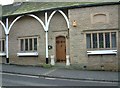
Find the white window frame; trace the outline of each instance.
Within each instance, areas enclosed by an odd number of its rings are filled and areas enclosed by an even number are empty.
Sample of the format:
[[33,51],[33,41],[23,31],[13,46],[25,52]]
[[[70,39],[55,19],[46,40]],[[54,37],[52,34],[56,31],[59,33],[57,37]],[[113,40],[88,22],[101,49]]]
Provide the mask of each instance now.
[[[91,48],[87,48],[87,37],[86,39],[86,43],[87,55],[112,55],[110,54],[114,55],[112,54],[116,55],[117,53],[117,49],[118,43],[117,45],[118,37],[118,31],[114,30],[115,31],[95,31],[89,32],[85,32],[85,37],[87,33],[88,34],[91,34],[92,37],[92,32],[93,33],[97,33],[97,37],[98,37],[98,33],[103,33],[103,37],[104,37],[103,39],[104,43],[103,44],[103,48],[99,48],[99,45],[98,43],[98,45],[98,47],[97,48],[93,48],[93,43],[92,38],[91,36]],[[105,48],[105,37],[105,33],[110,33],[110,48]],[[112,44],[111,46],[112,42],[111,37],[111,33],[112,33],[115,32],[116,34],[116,47],[114,48],[112,48]],[[98,39],[100,38],[97,38],[97,44],[98,42],[99,43],[98,41],[100,41]]]
[[[33,36],[29,37],[22,37],[18,38],[19,44],[18,43],[19,47],[19,53],[18,51],[17,56],[20,56],[18,57],[23,56],[38,56],[38,51],[37,53],[39,43],[38,40],[39,36]],[[34,50],[34,39],[37,38],[37,50]],[[26,52],[25,47],[25,39],[28,39],[28,50]],[[21,41],[23,38],[23,43],[24,43],[23,47],[23,51],[21,51]],[[31,51],[29,47],[31,46],[30,45],[29,40],[32,39],[32,49]]]
[[100,55],[98,54],[104,55],[108,55],[115,54],[116,55],[117,54],[117,50],[96,50],[92,51],[87,51],[87,54],[90,55]]

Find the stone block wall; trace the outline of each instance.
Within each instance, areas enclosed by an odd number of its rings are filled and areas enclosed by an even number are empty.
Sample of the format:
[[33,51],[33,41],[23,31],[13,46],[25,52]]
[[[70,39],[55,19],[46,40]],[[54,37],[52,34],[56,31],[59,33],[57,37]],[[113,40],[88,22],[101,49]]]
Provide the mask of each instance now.
[[[70,25],[70,53],[71,63],[74,64],[81,64],[87,66],[87,68],[92,69],[97,69],[97,70],[101,69],[101,66],[104,66],[104,69],[109,70],[116,70],[117,68],[118,58],[117,56],[119,55],[96,55],[88,56],[87,54],[86,41],[86,32],[90,32],[90,33],[98,31],[116,31],[118,34],[118,6],[116,5],[109,5],[111,6],[106,6],[88,7],[84,8],[70,9],[68,13],[69,13]],[[73,23],[74,19],[76,21],[77,25],[76,27],[73,27]],[[99,19],[104,17],[105,14],[105,19]],[[99,17],[98,18],[95,16],[99,15]],[[118,35],[117,34],[117,39],[118,39]],[[117,45],[118,43],[118,41],[117,40]],[[93,50],[95,49],[90,49]]]
[[[15,64],[23,64],[30,65],[39,64],[45,62],[45,34],[44,30],[41,25],[38,21],[31,17],[26,16],[24,17],[23,17],[17,21],[16,22],[13,26],[10,32],[9,37],[9,53],[10,63]],[[21,37],[33,37],[36,36],[38,37],[38,42],[37,49],[38,55],[39,53],[38,57],[18,57],[17,54],[18,53],[20,52],[19,39]]]

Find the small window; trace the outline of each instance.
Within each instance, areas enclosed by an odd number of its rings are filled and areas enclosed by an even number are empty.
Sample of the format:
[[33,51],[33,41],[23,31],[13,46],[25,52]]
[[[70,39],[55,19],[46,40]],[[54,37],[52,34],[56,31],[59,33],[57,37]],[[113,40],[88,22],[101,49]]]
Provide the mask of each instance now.
[[0,52],[5,52],[5,40],[4,39],[0,39]]
[[37,51],[38,38],[36,37],[37,38],[33,37],[34,38],[30,37],[31,38],[27,37],[29,38],[23,38],[19,39],[20,41],[20,51]]

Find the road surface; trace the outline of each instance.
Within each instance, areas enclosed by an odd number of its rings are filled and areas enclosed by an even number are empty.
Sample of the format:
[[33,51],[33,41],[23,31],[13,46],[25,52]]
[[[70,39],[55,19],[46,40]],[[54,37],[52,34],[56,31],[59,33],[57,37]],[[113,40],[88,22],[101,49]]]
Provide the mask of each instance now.
[[106,87],[107,88],[107,86],[114,86],[118,86],[118,83],[116,82],[110,82],[94,81],[80,80],[64,79],[53,78],[43,77],[36,76],[24,75],[17,74],[5,73],[1,73],[2,75],[2,85],[5,86],[106,86]]

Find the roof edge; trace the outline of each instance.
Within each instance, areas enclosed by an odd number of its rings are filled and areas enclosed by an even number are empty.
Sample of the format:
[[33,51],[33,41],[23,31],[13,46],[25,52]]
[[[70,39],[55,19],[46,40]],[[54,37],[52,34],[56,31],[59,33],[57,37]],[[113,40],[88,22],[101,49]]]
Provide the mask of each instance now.
[[113,5],[120,5],[120,1],[118,2],[102,2],[98,3],[100,2],[96,3],[89,4],[77,5],[73,6],[61,7],[54,8],[50,9],[43,10],[39,11],[41,10],[37,11],[29,12],[18,14],[14,14],[3,16],[2,17],[4,18],[12,16],[22,15],[27,14],[38,12],[40,11],[40,12],[52,10],[55,10],[62,9],[60,10],[65,9],[71,9],[80,8],[93,7],[100,6]]

